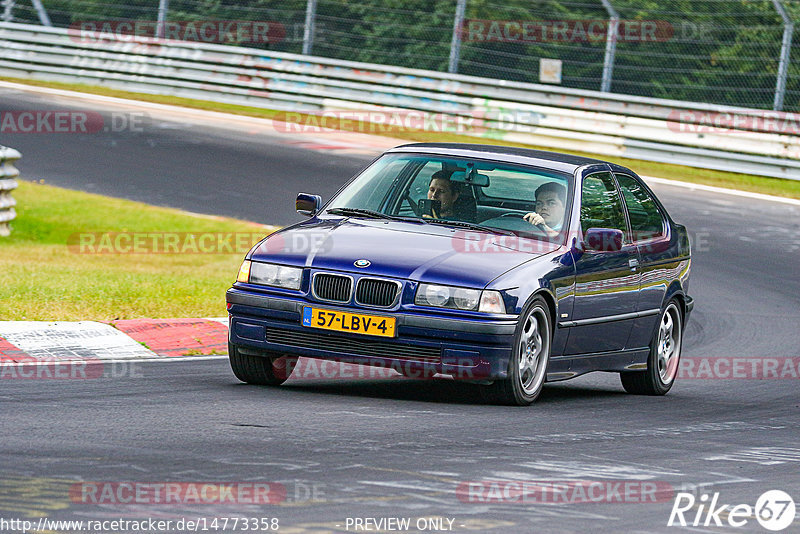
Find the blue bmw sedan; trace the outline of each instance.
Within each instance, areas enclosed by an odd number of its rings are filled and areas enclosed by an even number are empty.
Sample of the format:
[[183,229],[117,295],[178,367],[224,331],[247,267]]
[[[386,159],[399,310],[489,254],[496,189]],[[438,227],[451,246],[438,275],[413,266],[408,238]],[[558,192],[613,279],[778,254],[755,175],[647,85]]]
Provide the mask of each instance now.
[[661,396],[670,390],[677,374],[685,326],[694,302],[688,293],[691,258],[687,228],[674,222],[648,186],[633,171],[612,163],[582,157],[518,148],[463,144],[409,144],[389,150],[352,179],[327,203],[318,195],[299,193],[295,208],[309,219],[269,235],[248,253],[226,298],[229,315],[229,358],[234,374],[246,383],[278,385],[286,380],[299,356],[392,368],[407,376],[447,375],[478,384],[489,402],[527,406],[537,398],[545,382],[568,379],[592,371],[618,372],[626,392]]

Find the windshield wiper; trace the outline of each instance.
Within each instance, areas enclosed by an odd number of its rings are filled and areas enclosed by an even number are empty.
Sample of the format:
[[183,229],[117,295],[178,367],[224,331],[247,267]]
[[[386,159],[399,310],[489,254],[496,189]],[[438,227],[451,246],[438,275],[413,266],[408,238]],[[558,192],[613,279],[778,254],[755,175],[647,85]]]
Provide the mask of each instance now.
[[359,208],[341,207],[339,208],[333,208],[326,210],[326,213],[337,215],[350,216],[361,216],[374,218],[410,222],[418,222],[425,223],[429,221],[415,217],[410,217],[386,214],[378,211]]
[[512,236],[516,236],[516,234],[510,230],[500,229],[463,221],[439,219],[426,219],[426,222],[447,226],[455,226],[477,230],[493,233]]

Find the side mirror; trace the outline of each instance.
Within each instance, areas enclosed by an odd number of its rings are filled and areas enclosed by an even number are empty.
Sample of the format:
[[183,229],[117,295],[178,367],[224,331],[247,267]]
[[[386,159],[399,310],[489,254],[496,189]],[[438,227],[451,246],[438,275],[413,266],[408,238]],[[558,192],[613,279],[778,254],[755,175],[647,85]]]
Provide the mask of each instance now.
[[322,205],[322,197],[318,195],[314,195],[306,193],[298,193],[296,200],[296,211],[299,213],[310,217],[315,215],[320,209]]
[[623,243],[623,233],[620,229],[600,228],[589,228],[585,233],[583,241],[584,248],[589,251],[610,252],[621,251]]

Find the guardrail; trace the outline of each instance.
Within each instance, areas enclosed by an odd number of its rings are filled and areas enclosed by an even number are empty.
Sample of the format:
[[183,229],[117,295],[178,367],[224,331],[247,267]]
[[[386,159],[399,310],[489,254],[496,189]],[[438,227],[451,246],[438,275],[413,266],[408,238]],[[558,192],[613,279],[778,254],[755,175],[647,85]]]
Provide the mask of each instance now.
[[96,35],[82,35],[77,31],[0,22],[0,75],[92,84],[137,92],[168,95],[275,109],[318,113],[350,111],[391,113],[412,110],[468,120],[472,126],[464,134],[563,149],[775,177],[800,180],[800,116],[786,113],[637,97],[418,70],[203,43],[105,35],[99,40]]
[[10,221],[16,217],[16,212],[14,208],[16,206],[16,202],[10,194],[18,185],[15,179],[19,174],[19,171],[14,167],[14,163],[21,158],[21,154],[16,150],[2,146],[0,146],[0,236],[8,236],[10,233]]

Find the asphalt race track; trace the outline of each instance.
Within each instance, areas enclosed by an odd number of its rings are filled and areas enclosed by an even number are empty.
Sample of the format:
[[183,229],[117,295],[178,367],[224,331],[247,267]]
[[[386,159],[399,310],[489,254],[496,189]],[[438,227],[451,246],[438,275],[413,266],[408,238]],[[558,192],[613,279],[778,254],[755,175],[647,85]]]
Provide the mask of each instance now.
[[[625,394],[616,375],[595,374],[546,386],[538,402],[526,409],[482,405],[473,387],[443,380],[375,379],[291,380],[278,389],[240,385],[223,359],[188,362],[141,363],[96,380],[5,380],[0,383],[0,517],[30,519],[189,519],[221,517],[278,518],[281,532],[354,532],[359,518],[409,518],[412,526],[440,525],[458,532],[766,532],[752,516],[741,528],[729,526],[727,510],[718,515],[724,526],[705,525],[707,505],[718,492],[717,505],[755,504],[761,493],[777,488],[800,500],[800,400],[797,364],[800,354],[800,208],[792,205],[664,185],[653,186],[673,217],[690,229],[695,250],[690,291],[697,303],[686,332],[683,359],[732,362],[738,357],[746,375],[764,359],[793,360],[794,375],[766,379],[680,378],[667,397],[638,397]],[[143,130],[91,134],[2,134],[0,143],[22,151],[22,176],[66,187],[265,223],[286,224],[298,220],[292,206],[298,190],[329,196],[372,156],[309,148],[287,135],[246,131],[216,121],[212,127],[151,114]],[[222,483],[271,484],[279,502],[273,504],[166,502],[125,503],[113,496],[96,503],[80,496],[88,484]],[[603,483],[605,497],[589,503],[576,498],[515,501],[508,482],[564,483],[590,480]],[[89,104],[0,89],[0,110],[85,108]],[[678,491],[697,499],[684,518],[698,526],[667,526]]]

